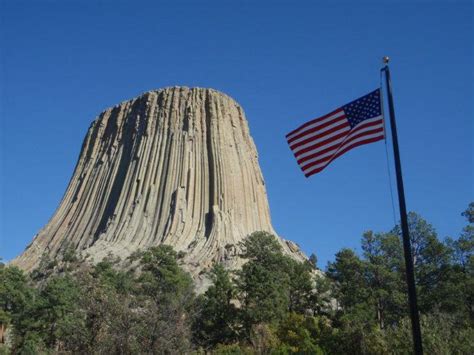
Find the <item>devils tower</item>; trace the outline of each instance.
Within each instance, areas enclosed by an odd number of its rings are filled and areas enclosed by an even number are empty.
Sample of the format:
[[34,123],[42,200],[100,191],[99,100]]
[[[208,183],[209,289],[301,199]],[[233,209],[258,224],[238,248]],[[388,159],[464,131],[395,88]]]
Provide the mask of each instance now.
[[[239,267],[238,242],[254,231],[274,232],[271,222],[264,180],[259,166],[257,152],[242,108],[231,98],[213,89],[174,87],[152,91],[108,109],[101,113],[91,125],[84,140],[77,164],[62,201],[51,219],[22,254],[13,262],[28,271],[38,266],[43,255],[55,259],[70,248],[92,261],[98,261],[110,254],[125,258],[132,252],[165,243],[185,253],[185,265],[194,277],[217,261],[232,267]],[[303,256],[295,244],[280,239],[285,251],[300,260]]]

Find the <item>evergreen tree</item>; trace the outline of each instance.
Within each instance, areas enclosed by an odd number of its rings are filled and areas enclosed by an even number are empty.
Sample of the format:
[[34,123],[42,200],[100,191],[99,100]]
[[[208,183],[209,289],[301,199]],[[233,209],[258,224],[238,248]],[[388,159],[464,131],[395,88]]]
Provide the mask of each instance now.
[[37,312],[39,321],[38,327],[41,334],[44,334],[44,338],[45,343],[49,348],[57,350],[62,350],[61,340],[66,338],[70,333],[71,329],[78,320],[79,316],[77,305],[82,294],[75,280],[70,275],[53,277],[48,281],[45,287],[41,290],[36,312]]
[[309,256],[308,262],[311,266],[313,269],[317,269],[317,260],[318,262],[317,256],[313,253]]
[[241,247],[243,251],[242,257],[248,259],[248,262],[243,265],[242,270],[238,272],[238,281],[239,298],[241,303],[243,322],[248,335],[253,325],[260,323],[270,323],[282,319],[287,311],[289,304],[289,275],[285,272],[286,260],[282,253],[282,249],[275,237],[267,232],[257,232],[252,234],[241,243]]
[[0,269],[0,337],[3,343],[5,333],[7,328],[12,325],[16,337],[14,347],[20,347],[25,337],[27,331],[35,322],[34,316],[32,318],[31,310],[34,306],[36,299],[36,292],[28,284],[28,278],[23,271],[16,267],[12,266],[2,266]]
[[218,344],[229,344],[233,342],[237,339],[239,330],[238,319],[238,310],[234,304],[236,296],[236,289],[228,273],[221,264],[215,264],[210,273],[212,284],[198,301],[198,314],[193,328],[198,342],[207,348],[214,347]]
[[357,256],[354,251],[345,248],[337,253],[335,262],[329,262],[327,270],[327,276],[336,282],[335,296],[342,309],[347,310],[353,309],[361,306],[365,304],[370,295],[367,285],[366,274],[366,263]]
[[138,281],[140,289],[142,314],[140,328],[140,336],[139,340],[145,348],[154,353],[181,353],[189,351],[191,334],[189,313],[194,298],[193,283],[190,275],[183,271],[178,264],[178,255],[170,246],[162,245],[151,248],[142,255],[141,264],[143,269]]
[[401,264],[400,253],[397,249],[401,248],[400,244],[397,237],[391,234],[375,234],[370,231],[363,234],[362,247],[364,257],[366,261],[366,277],[367,285],[370,295],[368,299],[372,305],[373,309],[373,318],[375,318],[380,329],[383,329],[388,324],[395,322],[405,310],[406,306],[406,297],[404,291],[404,281],[401,269]]
[[288,257],[286,257],[287,265],[287,270],[289,281],[289,287],[288,292],[289,298],[288,311],[303,314],[312,308],[312,303],[316,300],[313,296],[315,292],[315,287],[314,276],[310,273],[313,269],[309,263],[302,263]]
[[323,324],[314,317],[306,317],[300,314],[294,313],[288,313],[285,319],[280,323],[277,331],[278,337],[282,344],[279,347],[280,352],[286,353],[307,354],[324,354],[323,350],[318,344],[320,336],[322,332],[320,328]]

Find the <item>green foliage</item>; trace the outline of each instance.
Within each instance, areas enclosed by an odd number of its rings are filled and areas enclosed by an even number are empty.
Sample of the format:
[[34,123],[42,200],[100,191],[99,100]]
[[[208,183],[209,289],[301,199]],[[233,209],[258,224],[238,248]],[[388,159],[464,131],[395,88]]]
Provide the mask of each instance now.
[[473,224],[474,222],[474,202],[471,202],[468,207],[461,215],[465,217],[466,217],[467,221],[471,224]]
[[43,337],[47,346],[52,348],[57,344],[58,340],[66,338],[69,334],[69,329],[79,315],[76,305],[79,301],[81,294],[80,290],[74,279],[70,275],[51,278],[41,292],[35,311],[38,317],[38,330]]
[[252,349],[255,353],[262,354],[267,354],[272,352],[272,350],[277,349],[280,343],[275,330],[274,326],[264,323],[254,324],[251,329],[249,339],[249,343]]
[[317,318],[311,317],[306,317],[303,315],[295,313],[289,313],[285,319],[280,324],[277,332],[279,340],[280,340],[288,353],[319,354],[323,354],[323,351],[318,344],[319,339],[321,334],[320,325]]
[[282,253],[282,248],[277,239],[271,234],[267,232],[256,232],[247,237],[244,241],[239,244],[243,251],[241,256],[246,259],[250,261],[255,261],[260,263],[266,266],[270,265],[276,261],[281,259]]
[[275,237],[269,233],[263,232],[256,232],[251,235],[241,243],[241,247],[244,251],[242,256],[248,260],[239,273],[237,283],[239,291],[239,299],[242,305],[242,316],[245,328],[248,335],[252,326],[259,323],[270,323],[278,320],[284,317],[289,305],[289,286],[290,280],[287,271],[287,259],[282,253],[282,249]]
[[[453,316],[445,313],[433,313],[433,314],[421,316],[421,324],[422,330],[424,351],[428,354],[472,354],[474,351],[474,329],[466,324],[459,324],[457,319]],[[404,317],[397,326],[390,327],[385,333],[385,337],[387,344],[390,349],[396,349],[395,354],[404,354],[412,352],[411,331],[411,323],[409,317]]]
[[218,343],[227,344],[237,340],[239,327],[237,316],[237,308],[234,303],[236,296],[236,289],[230,278],[229,273],[221,264],[215,264],[210,273],[212,284],[201,298],[197,302],[198,315],[195,320],[194,331],[197,342],[206,347],[210,347]]
[[24,338],[21,346],[18,350],[18,353],[22,355],[34,355],[48,352],[47,351],[47,348],[44,342],[43,338],[39,333],[33,332],[27,332]]
[[[198,299],[198,316],[194,328],[198,343],[208,349],[218,345],[223,346],[227,344],[232,351],[237,351],[235,346],[229,346],[233,342],[240,341],[248,345],[258,353],[273,351],[280,353],[291,353],[291,348],[302,339],[295,339],[289,344],[282,344],[277,335],[278,325],[287,320],[289,314],[301,314],[324,308],[323,302],[327,303],[327,296],[323,296],[315,286],[316,277],[310,264],[298,262],[284,255],[276,237],[266,232],[255,232],[241,243],[242,255],[248,260],[240,271],[236,272],[235,285],[228,272],[221,266],[216,264],[210,274],[213,283],[204,295]],[[327,282],[321,292],[328,293],[328,289]],[[301,348],[309,349],[309,345],[300,344]],[[238,352],[243,349],[240,345]]]
[[308,262],[311,266],[313,269],[317,269],[317,260],[318,262],[317,256],[313,253],[309,256]]
[[[358,353],[408,353],[412,351],[411,336],[411,325],[405,317],[407,313],[405,275],[403,252],[399,237],[400,229],[398,225],[391,233],[383,234],[365,233],[362,240],[363,259],[359,257],[353,252],[346,249],[336,254],[336,261],[329,264],[327,274],[335,283],[336,291],[335,295],[341,306],[334,319],[335,331],[333,335],[334,341],[330,347],[331,352],[342,353],[351,351]],[[466,235],[466,227],[458,240],[448,239],[445,243],[439,240],[433,227],[416,213],[409,213],[409,225],[415,266],[419,306],[422,315],[423,341],[428,353],[469,353],[473,351],[459,352],[461,348],[472,349],[468,337],[472,332],[473,317],[472,316],[473,274],[468,271],[472,250]]]
[[5,329],[11,327],[13,330],[15,337],[13,345],[13,349],[21,349],[23,342],[29,339],[26,336],[30,327],[36,323],[36,315],[32,311],[35,305],[37,293],[28,283],[29,279],[22,271],[16,267],[7,267],[0,268],[0,310],[1,324]]
[[369,297],[369,290],[367,286],[367,281],[365,277],[365,264],[351,249],[343,249],[337,253],[335,262],[328,263],[327,274],[336,284],[335,296],[343,310],[352,310],[361,307]]
[[286,265],[288,277],[289,278],[288,289],[289,300],[288,309],[291,312],[303,313],[308,310],[311,309],[312,301],[314,301],[313,295],[314,285],[314,277],[311,273],[312,269],[311,265],[307,263],[301,263],[286,256]]
[[143,272],[140,278],[140,284],[145,294],[155,299],[156,303],[165,302],[172,302],[182,297],[186,297],[193,294],[193,286],[191,277],[178,266],[177,259],[177,254],[170,245],[162,245],[157,247],[153,247],[144,253],[141,262],[143,268]]
[[106,287],[113,289],[117,292],[121,294],[126,294],[132,292],[135,286],[133,276],[130,272],[117,271],[114,267],[114,263],[109,260],[103,260],[96,265],[92,273],[93,276],[98,279],[101,284]]
[[22,271],[16,267],[2,267],[0,270],[0,309],[5,320],[15,316],[16,315],[21,313],[30,302],[32,302],[33,297],[33,293],[28,284],[28,278]]
[[212,353],[212,354],[217,355],[252,355],[256,353],[249,347],[247,346],[242,346],[238,344],[234,343],[236,344],[218,344],[214,349]]
[[78,261],[79,259],[75,251],[75,249],[69,246],[68,245],[63,255],[63,261],[67,263],[73,263]]
[[34,287],[28,284],[28,277],[16,267],[0,267],[0,302],[2,319],[10,323],[14,330],[12,350],[16,353],[32,354],[52,352],[95,353],[124,353],[128,354],[153,352],[158,353],[181,353],[188,352],[190,348],[189,314],[193,299],[193,286],[190,276],[181,269],[177,262],[177,254],[169,247],[164,246],[151,249],[141,256],[142,274],[137,277],[133,273],[116,270],[115,261],[109,258],[99,263],[93,268],[84,267],[73,273],[67,268],[63,268],[60,274],[50,274],[48,278],[38,277],[38,286]]
[[142,273],[138,279],[139,295],[139,303],[142,314],[139,341],[148,349],[154,352],[173,353],[183,353],[189,351],[190,347],[191,334],[189,313],[193,304],[194,297],[192,277],[178,266],[178,255],[170,246],[162,245],[151,248],[143,254],[141,261]]
[[[39,269],[28,276],[16,267],[0,265],[0,324],[9,331],[9,349],[0,343],[0,354],[82,353],[87,354],[194,353],[233,354],[402,354],[412,353],[411,326],[408,317],[403,250],[398,226],[388,233],[365,232],[362,238],[360,255],[349,249],[339,250],[324,277],[316,268],[317,257],[313,254],[309,261],[301,263],[285,255],[277,238],[266,232],[255,232],[238,245],[246,262],[240,271],[231,272],[216,263],[209,273],[211,284],[204,294],[195,297],[192,279],[180,266],[183,253],[176,253],[171,247],[162,245],[136,254],[129,258],[130,271],[121,271],[116,259],[108,258],[92,267],[80,264],[74,253],[67,254],[58,262],[45,257]],[[419,215],[410,212],[409,219],[425,353],[433,354],[474,354],[474,270],[473,203],[463,214],[469,222],[457,239],[439,240],[434,228]]]
[[362,248],[365,259],[365,274],[367,285],[369,291],[368,298],[373,310],[373,318],[377,323],[380,329],[384,328],[386,323],[391,323],[397,319],[406,310],[406,297],[404,291],[405,285],[405,281],[403,277],[403,268],[401,246],[398,237],[392,234],[375,234],[370,231],[363,234],[362,242]]

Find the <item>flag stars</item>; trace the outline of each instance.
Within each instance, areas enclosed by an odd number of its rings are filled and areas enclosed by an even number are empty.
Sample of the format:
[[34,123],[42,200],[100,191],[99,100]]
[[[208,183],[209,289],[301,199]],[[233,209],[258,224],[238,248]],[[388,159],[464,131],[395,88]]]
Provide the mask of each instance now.
[[351,127],[353,127],[365,120],[373,118],[381,115],[380,94],[379,90],[375,90],[375,91],[344,106],[343,107]]

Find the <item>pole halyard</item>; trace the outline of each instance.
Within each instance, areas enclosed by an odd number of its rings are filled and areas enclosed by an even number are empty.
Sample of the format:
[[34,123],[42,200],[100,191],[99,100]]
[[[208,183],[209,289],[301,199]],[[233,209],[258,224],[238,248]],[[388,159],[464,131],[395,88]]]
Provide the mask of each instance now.
[[383,57],[384,66],[381,70],[385,73],[385,80],[386,82],[390,121],[392,136],[392,140],[396,173],[398,195],[400,211],[400,215],[404,252],[406,271],[406,275],[408,290],[408,295],[414,346],[414,351],[416,355],[423,354],[421,330],[420,325],[415,282],[414,269],[408,225],[402,172],[399,149],[397,132],[391,82],[390,71],[388,65],[389,57]]

